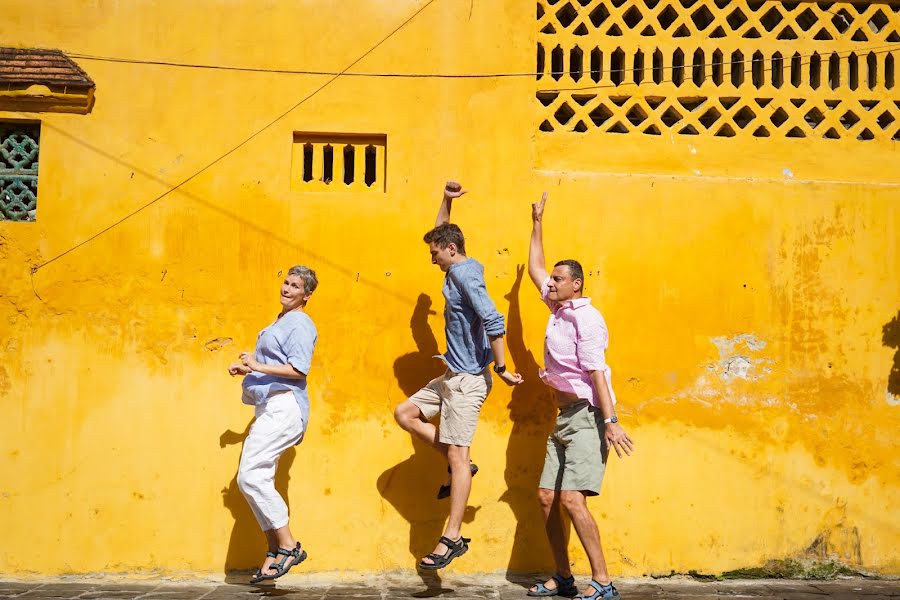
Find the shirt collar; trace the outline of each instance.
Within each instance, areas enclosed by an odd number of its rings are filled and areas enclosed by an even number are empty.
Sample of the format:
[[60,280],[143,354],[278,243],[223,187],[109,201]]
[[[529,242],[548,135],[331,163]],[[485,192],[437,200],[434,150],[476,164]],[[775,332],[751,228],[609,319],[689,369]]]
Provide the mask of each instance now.
[[569,300],[559,304],[560,308],[568,308],[575,309],[591,304],[591,297],[582,297]]
[[465,260],[461,261],[460,262],[451,264],[449,268],[448,267],[447,275],[452,270],[465,264],[472,260],[471,257],[466,257]]

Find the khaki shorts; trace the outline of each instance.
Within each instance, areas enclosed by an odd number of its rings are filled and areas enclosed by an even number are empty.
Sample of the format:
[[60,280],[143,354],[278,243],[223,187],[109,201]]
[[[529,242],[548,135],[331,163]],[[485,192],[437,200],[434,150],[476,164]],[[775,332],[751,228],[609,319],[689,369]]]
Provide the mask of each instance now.
[[492,387],[492,376],[486,368],[482,373],[475,375],[464,373],[455,373],[448,370],[441,376],[434,379],[408,399],[417,406],[426,419],[431,420],[440,412],[439,442],[469,448],[473,439],[481,408]]
[[555,428],[548,439],[544,466],[539,485],[540,488],[561,491],[581,491],[588,495],[598,495],[600,490],[608,455],[608,451],[603,435],[605,429],[601,411],[585,400],[581,400],[560,409]]

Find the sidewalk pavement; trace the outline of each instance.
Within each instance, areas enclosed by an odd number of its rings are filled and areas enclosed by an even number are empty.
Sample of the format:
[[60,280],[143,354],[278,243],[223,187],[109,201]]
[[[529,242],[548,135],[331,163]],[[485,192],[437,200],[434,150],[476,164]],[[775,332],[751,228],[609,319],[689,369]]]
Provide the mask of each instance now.
[[[143,580],[131,582],[124,580],[63,578],[10,581],[0,581],[0,599],[46,600],[251,600],[271,596],[292,600],[375,600],[429,598],[439,597],[464,600],[527,600],[525,592],[532,579],[511,582],[499,576],[446,578],[426,584],[401,577],[379,576],[363,577],[358,581],[347,582],[345,574],[330,581],[290,574],[272,586],[252,586],[243,584],[202,581]],[[688,579],[625,579],[615,582],[623,600],[846,600],[850,599],[875,600],[900,599],[900,580],[851,578],[825,581],[797,580],[748,580],[701,582]],[[580,578],[577,583],[582,587],[586,582]],[[235,581],[245,581],[243,575]]]

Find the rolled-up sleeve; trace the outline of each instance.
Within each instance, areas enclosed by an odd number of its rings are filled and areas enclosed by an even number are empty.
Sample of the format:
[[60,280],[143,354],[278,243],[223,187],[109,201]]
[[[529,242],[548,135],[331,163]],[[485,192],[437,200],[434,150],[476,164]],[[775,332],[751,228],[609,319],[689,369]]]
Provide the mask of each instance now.
[[317,339],[317,332],[314,326],[310,324],[301,324],[296,327],[291,328],[281,342],[282,350],[289,364],[304,375],[308,375],[311,365],[312,356]]
[[605,351],[608,346],[608,331],[602,318],[597,315],[585,314],[580,316],[576,310],[577,329],[578,335],[576,349],[576,354],[580,368],[586,371],[606,370]]
[[486,334],[493,337],[505,335],[505,324],[504,317],[497,310],[494,303],[488,295],[485,282],[482,277],[476,278],[462,278],[459,282],[459,288],[469,304],[482,320]]

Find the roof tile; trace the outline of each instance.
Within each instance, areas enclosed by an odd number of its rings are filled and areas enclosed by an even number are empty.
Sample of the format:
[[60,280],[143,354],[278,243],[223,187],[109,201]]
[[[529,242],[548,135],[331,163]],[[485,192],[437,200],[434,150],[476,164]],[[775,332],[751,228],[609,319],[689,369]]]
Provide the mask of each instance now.
[[18,48],[0,47],[0,85],[4,84],[31,85],[64,86],[76,88],[93,88],[95,84],[86,73],[71,59],[60,50],[52,49]]

